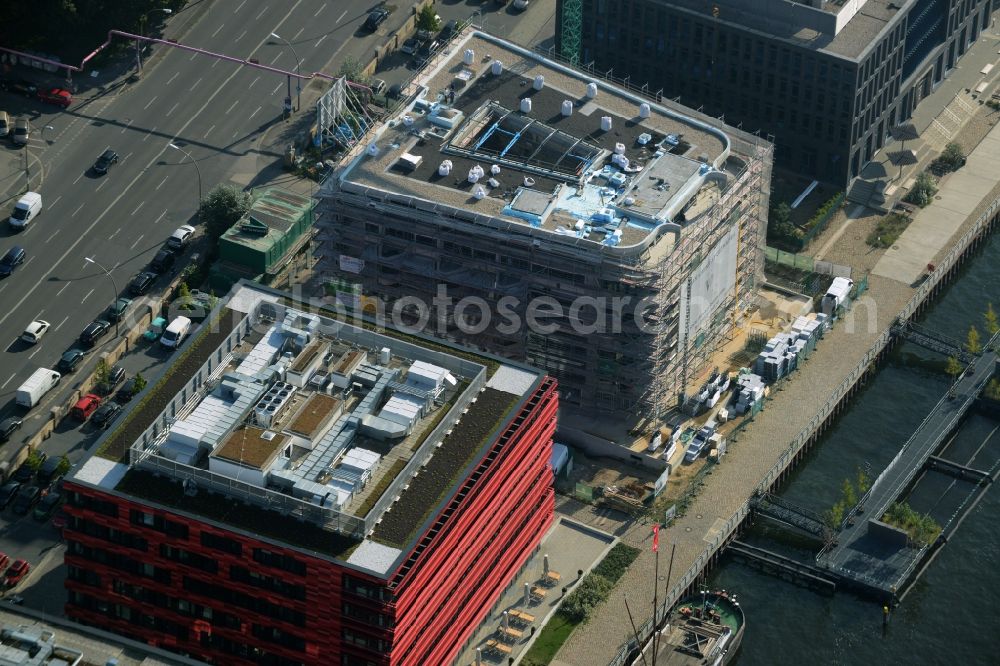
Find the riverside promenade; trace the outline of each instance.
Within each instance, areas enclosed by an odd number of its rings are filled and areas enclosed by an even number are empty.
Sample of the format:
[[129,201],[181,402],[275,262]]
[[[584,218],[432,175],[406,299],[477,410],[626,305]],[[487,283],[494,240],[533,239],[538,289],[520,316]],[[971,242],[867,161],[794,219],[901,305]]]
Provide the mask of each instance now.
[[[660,547],[668,553],[673,543],[677,543],[672,581],[659,580],[661,609],[658,618],[695,581],[747,515],[749,498],[759,489],[767,490],[778,481],[802,449],[839,409],[842,402],[869,371],[891,339],[891,325],[900,317],[908,318],[918,311],[961,261],[969,246],[975,243],[1000,216],[1000,171],[990,173],[993,185],[949,236],[937,238],[938,246],[932,257],[937,269],[926,279],[915,285],[907,270],[881,270],[869,275],[868,290],[821,341],[807,362],[770,398],[765,409],[740,435],[684,514],[660,534]],[[626,595],[642,640],[649,636],[653,614],[654,554],[651,550],[652,536],[650,524],[636,524],[624,534],[621,541],[640,548],[643,552],[591,619],[571,635],[551,663],[555,666],[624,665],[627,643],[635,644],[625,606]],[[980,181],[984,174],[959,171],[942,182],[940,198],[921,212],[928,217],[956,215],[955,207],[939,205],[954,201],[953,194],[972,191],[969,179]],[[969,156],[969,161],[987,161],[1000,135],[998,124]],[[907,229],[897,245],[902,248],[907,235],[920,235],[920,225]],[[671,591],[664,596],[665,583]]]

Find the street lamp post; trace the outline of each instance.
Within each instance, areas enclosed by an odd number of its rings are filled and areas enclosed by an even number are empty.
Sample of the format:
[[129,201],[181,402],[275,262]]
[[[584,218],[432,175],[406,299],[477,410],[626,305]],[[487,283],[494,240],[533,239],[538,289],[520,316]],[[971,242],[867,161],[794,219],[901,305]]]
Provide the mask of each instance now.
[[[85,261],[97,265],[110,279],[113,287],[114,293],[112,304],[116,304],[118,297],[118,291],[112,273],[102,265],[92,258],[88,257],[85,257]],[[115,325],[115,336],[118,337],[119,333],[119,326],[120,320],[116,318]]]
[[145,37],[145,27],[148,15],[154,12],[161,12],[167,15],[172,14],[172,10],[168,8],[154,8],[144,13],[140,18],[140,28],[139,33],[140,39],[136,39],[136,57],[137,73],[141,73],[142,68],[141,51],[141,43]]
[[169,147],[184,153],[196,168],[198,177],[198,205],[196,208],[196,215],[198,216],[198,220],[200,223],[200,206],[202,199],[202,177],[199,166],[196,160],[192,157],[190,153],[172,142],[169,142]]
[[[296,93],[297,97],[296,102],[296,109],[297,111],[301,110],[301,77],[300,64],[301,62],[292,44],[287,40],[281,37],[273,31],[270,36],[279,40],[290,48],[296,60],[296,72],[298,76],[296,83]],[[291,99],[291,95],[290,74],[288,77],[287,92],[289,100]]]
[[[30,135],[33,130],[29,130],[27,141],[25,144],[24,155],[24,169],[26,180],[26,191],[30,191],[30,178],[29,163],[30,141]],[[42,127],[42,135],[44,138],[44,130],[52,130],[55,128],[49,124]]]

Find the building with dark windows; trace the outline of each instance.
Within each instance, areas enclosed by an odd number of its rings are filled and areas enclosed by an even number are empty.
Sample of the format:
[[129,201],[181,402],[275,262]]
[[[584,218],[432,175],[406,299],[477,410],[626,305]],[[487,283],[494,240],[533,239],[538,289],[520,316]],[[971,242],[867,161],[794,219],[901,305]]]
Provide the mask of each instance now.
[[555,381],[536,371],[392,331],[381,334],[315,314],[278,293],[243,281],[178,352],[175,362],[134,401],[135,409],[97,443],[93,454],[66,481],[68,618],[215,664],[424,666],[450,663],[535,548],[553,520],[551,455],[558,400]]
[[884,145],[892,127],[909,119],[914,109],[948,74],[991,21],[991,0],[557,0],[556,50],[562,57],[619,79],[628,77],[631,84],[691,106],[752,131],[775,136],[778,163],[836,184],[849,184]]
[[562,406],[617,416],[676,406],[683,395],[693,393],[713,354],[730,340],[754,305],[762,278],[772,147],[767,141],[671,102],[660,103],[470,27],[454,39],[451,48],[427,64],[408,87],[406,103],[371,128],[320,191],[316,271],[325,279],[328,292],[347,309],[372,309],[443,337],[534,365],[559,380]]

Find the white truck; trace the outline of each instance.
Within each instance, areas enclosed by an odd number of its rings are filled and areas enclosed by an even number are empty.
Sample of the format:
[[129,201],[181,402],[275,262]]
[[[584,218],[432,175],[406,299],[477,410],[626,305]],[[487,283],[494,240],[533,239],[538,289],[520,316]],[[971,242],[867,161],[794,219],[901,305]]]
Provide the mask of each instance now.
[[27,408],[31,408],[38,404],[46,393],[57,385],[61,378],[60,373],[46,368],[39,368],[16,390],[15,401],[17,405]]

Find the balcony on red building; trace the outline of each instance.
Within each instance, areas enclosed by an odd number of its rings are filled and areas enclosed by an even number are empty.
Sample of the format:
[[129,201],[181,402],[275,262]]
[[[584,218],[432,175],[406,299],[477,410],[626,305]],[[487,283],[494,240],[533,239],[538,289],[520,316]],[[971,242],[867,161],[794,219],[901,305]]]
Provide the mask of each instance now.
[[554,506],[550,460],[558,400],[555,381],[539,371],[390,329],[380,334],[318,315],[264,287],[241,282],[148,390],[67,481],[67,614],[70,618],[216,664],[421,665],[451,663],[552,524]]

